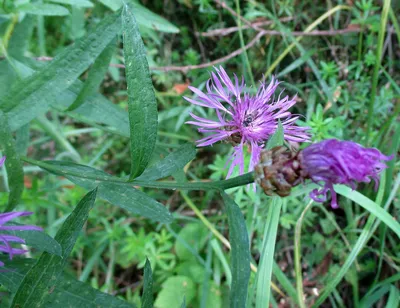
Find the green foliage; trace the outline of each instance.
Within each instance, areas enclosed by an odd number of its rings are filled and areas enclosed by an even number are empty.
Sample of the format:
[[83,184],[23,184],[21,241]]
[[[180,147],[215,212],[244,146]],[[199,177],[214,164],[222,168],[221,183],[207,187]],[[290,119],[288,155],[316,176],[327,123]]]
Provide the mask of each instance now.
[[[400,184],[398,154],[400,137],[399,114],[399,7],[395,1],[384,0],[381,7],[371,0],[342,1],[346,6],[335,7],[310,1],[224,1],[223,7],[210,0],[181,1],[91,0],[0,0],[0,156],[7,156],[5,167],[0,169],[0,204],[4,210],[27,210],[35,213],[20,222],[42,226],[47,231],[0,231],[26,239],[28,259],[14,256],[0,273],[1,291],[7,291],[0,306],[87,307],[197,307],[291,306],[312,306],[337,307],[398,306],[400,225],[397,221],[400,205],[397,197]],[[215,112],[187,103],[181,96],[190,96],[189,84],[206,92],[211,64],[224,66],[230,74],[245,75],[249,93],[257,90],[250,83],[274,74],[281,82],[275,99],[283,88],[289,96],[298,95],[291,111],[299,116],[297,124],[310,127],[313,141],[335,138],[351,140],[380,149],[386,155],[395,154],[376,193],[370,184],[360,185],[354,190],[338,185],[340,210],[331,210],[328,203],[314,204],[301,219],[301,246],[295,243],[295,227],[316,184],[299,185],[288,198],[272,199],[253,189],[251,173],[226,180],[227,162],[232,154],[232,144],[222,143],[196,149],[193,143],[205,135],[187,124],[191,111],[205,118],[216,119]],[[79,203],[85,191],[97,189],[96,206],[88,213],[90,204]],[[267,149],[283,143],[283,128],[280,124],[266,144]],[[78,203],[86,209],[70,228],[72,208]],[[272,31],[253,42],[260,28]],[[306,35],[311,24],[321,34]],[[246,152],[243,157],[248,166],[251,152]],[[285,143],[288,147],[297,148],[297,144]],[[296,268],[293,247],[297,249]]]

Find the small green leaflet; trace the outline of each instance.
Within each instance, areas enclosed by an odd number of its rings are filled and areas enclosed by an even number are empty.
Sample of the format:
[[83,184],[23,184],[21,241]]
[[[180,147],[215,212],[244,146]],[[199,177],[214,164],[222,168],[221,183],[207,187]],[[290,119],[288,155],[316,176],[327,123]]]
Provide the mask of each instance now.
[[19,12],[21,12],[35,15],[46,16],[64,16],[69,15],[69,10],[62,6],[58,5],[51,4],[33,3],[29,3],[20,6],[17,8]]
[[146,257],[146,261],[144,269],[144,282],[142,300],[142,308],[152,308],[153,306],[153,277],[152,272],[151,265],[148,259]]

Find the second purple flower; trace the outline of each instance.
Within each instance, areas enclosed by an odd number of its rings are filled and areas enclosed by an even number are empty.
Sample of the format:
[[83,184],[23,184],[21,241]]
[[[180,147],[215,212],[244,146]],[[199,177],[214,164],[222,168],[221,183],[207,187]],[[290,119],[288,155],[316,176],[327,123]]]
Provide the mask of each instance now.
[[274,95],[280,82],[273,78],[269,84],[262,82],[256,94],[251,95],[245,91],[246,87],[243,78],[240,82],[235,74],[233,82],[223,68],[215,69],[206,85],[207,92],[205,93],[194,87],[189,87],[198,97],[194,99],[183,97],[190,103],[215,110],[217,120],[213,120],[201,117],[191,113],[194,120],[186,123],[198,126],[201,133],[207,134],[207,136],[197,141],[198,146],[208,146],[223,140],[230,142],[234,147],[234,153],[230,159],[231,163],[228,174],[228,178],[237,165],[239,169],[239,174],[244,174],[244,147],[247,146],[251,152],[251,157],[248,171],[252,171],[259,160],[260,153],[265,143],[277,128],[280,119],[284,130],[284,140],[295,142],[306,142],[311,140],[308,132],[309,128],[296,126],[295,121],[299,118],[288,111],[296,102],[296,98],[283,97],[279,94],[276,100]]

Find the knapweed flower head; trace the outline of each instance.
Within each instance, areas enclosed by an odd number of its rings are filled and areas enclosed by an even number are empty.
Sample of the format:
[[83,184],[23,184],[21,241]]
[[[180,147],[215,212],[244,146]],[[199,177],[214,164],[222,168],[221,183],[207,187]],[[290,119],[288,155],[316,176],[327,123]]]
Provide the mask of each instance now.
[[[2,245],[0,243],[0,251],[9,255],[10,261],[14,255],[22,254],[26,252],[26,250],[12,247],[11,243],[25,244],[25,240],[19,237],[14,235],[10,235],[1,231],[10,231],[17,230],[21,231],[25,230],[42,231],[42,228],[36,226],[22,225],[7,225],[7,223],[16,218],[22,216],[27,216],[32,214],[32,212],[21,212],[8,212],[0,214],[0,241]],[[5,157],[0,158],[0,167],[2,166],[5,160]],[[0,267],[5,265],[0,260]]]
[[301,127],[294,125],[299,116],[294,116],[288,111],[296,102],[296,97],[290,98],[288,96],[275,98],[279,81],[273,78],[269,84],[262,82],[256,94],[252,95],[245,91],[246,86],[243,77],[240,82],[235,74],[233,82],[224,69],[220,67],[215,69],[206,85],[206,93],[194,87],[188,87],[192,92],[197,95],[196,99],[184,97],[190,103],[204,107],[214,109],[217,119],[213,120],[201,117],[191,113],[193,120],[186,122],[199,127],[198,131],[207,135],[207,136],[197,141],[197,145],[201,147],[211,145],[219,141],[225,140],[234,145],[234,153],[230,159],[231,163],[228,174],[228,178],[238,165],[240,174],[244,174],[244,146],[248,146],[251,151],[251,157],[248,171],[252,171],[259,159],[260,153],[265,143],[276,130],[280,119],[283,128],[285,141],[304,142],[310,140],[307,127]]
[[281,196],[286,196],[290,194],[291,188],[303,182],[307,179],[311,179],[315,183],[323,187],[320,189],[315,189],[310,193],[310,197],[317,202],[322,202],[326,201],[328,192],[331,191],[331,205],[334,209],[338,207],[336,193],[333,184],[343,184],[355,189],[357,184],[361,182],[368,183],[372,180],[375,180],[375,190],[379,183],[380,172],[387,167],[384,162],[392,159],[392,156],[385,156],[379,150],[372,148],[365,148],[355,142],[349,141],[341,141],[334,139],[331,139],[313,144],[298,152],[292,152],[283,147],[276,147],[269,151],[262,151],[260,163],[255,167],[256,175],[256,181],[263,189],[267,195],[272,195],[277,194]]
[[352,141],[341,141],[335,139],[331,139],[313,144],[301,151],[299,155],[301,168],[313,182],[324,185],[321,190],[316,189],[312,191],[310,195],[312,199],[318,202],[325,202],[327,194],[330,190],[332,198],[331,205],[334,209],[338,207],[336,193],[333,187],[334,184],[343,184],[355,189],[357,184],[361,182],[368,183],[373,179],[375,182],[375,189],[378,188],[380,172],[387,167],[384,161],[392,160],[393,156],[386,156],[377,149],[373,148],[366,148]]

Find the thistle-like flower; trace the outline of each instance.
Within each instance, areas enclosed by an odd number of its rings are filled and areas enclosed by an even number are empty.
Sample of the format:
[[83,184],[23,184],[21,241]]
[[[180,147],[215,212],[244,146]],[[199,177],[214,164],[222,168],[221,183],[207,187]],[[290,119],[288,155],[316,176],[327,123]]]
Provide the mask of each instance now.
[[[42,228],[36,226],[24,225],[26,226],[20,225],[4,225],[8,222],[18,217],[23,216],[27,216],[32,214],[32,212],[8,212],[0,214],[0,242],[4,243],[0,247],[0,252],[9,254],[10,261],[14,255],[23,254],[27,250],[15,248],[11,246],[11,243],[20,243],[24,244],[25,240],[17,236],[4,233],[1,233],[1,231],[5,231],[20,230],[20,231],[27,230],[42,231]],[[0,159],[0,168],[4,162],[5,157]],[[0,267],[5,265],[0,261]]]
[[245,87],[244,79],[240,82],[235,74],[233,83],[222,67],[215,68],[216,73],[212,72],[211,77],[206,84],[207,94],[194,87],[188,88],[197,95],[197,99],[185,98],[190,103],[215,110],[217,120],[203,118],[191,113],[194,120],[186,122],[199,127],[198,131],[208,135],[197,141],[198,146],[208,146],[223,140],[230,142],[234,147],[234,152],[230,159],[231,163],[228,174],[228,178],[232,173],[235,167],[239,165],[239,173],[244,174],[244,164],[243,149],[245,145],[251,149],[251,157],[248,171],[252,171],[259,160],[260,153],[265,143],[277,128],[279,119],[282,124],[286,141],[301,142],[311,141],[308,132],[309,128],[296,126],[295,122],[299,116],[294,116],[288,111],[296,102],[296,98],[280,97],[275,101],[274,96],[279,83],[274,77],[268,85],[262,81],[256,95],[251,95],[244,91]]
[[299,158],[301,167],[310,179],[316,183],[323,183],[322,189],[318,190],[313,190],[310,195],[312,199],[318,202],[325,202],[327,191],[330,191],[332,196],[331,205],[334,209],[338,207],[336,193],[333,187],[334,184],[343,184],[349,186],[354,190],[359,182],[369,183],[372,178],[375,182],[375,190],[378,186],[380,172],[387,167],[384,161],[392,160],[393,156],[384,156],[378,149],[372,148],[366,148],[352,141],[341,141],[334,139],[330,139],[317,143],[313,144],[301,151]]
[[277,147],[269,151],[263,151],[261,154],[261,162],[255,167],[256,175],[256,180],[268,195],[277,194],[281,196],[286,196],[290,194],[291,188],[310,178],[313,182],[322,186],[321,190],[315,189],[310,193],[310,197],[317,202],[322,202],[326,201],[328,191],[332,192],[331,207],[338,208],[337,197],[333,184],[343,184],[355,189],[358,182],[369,183],[372,178],[375,182],[375,190],[378,186],[380,172],[387,167],[384,162],[393,158],[393,156],[385,156],[379,150],[372,148],[365,148],[358,144],[350,141],[341,141],[334,139],[330,139],[317,143],[313,144],[297,153],[292,152],[282,147]]

